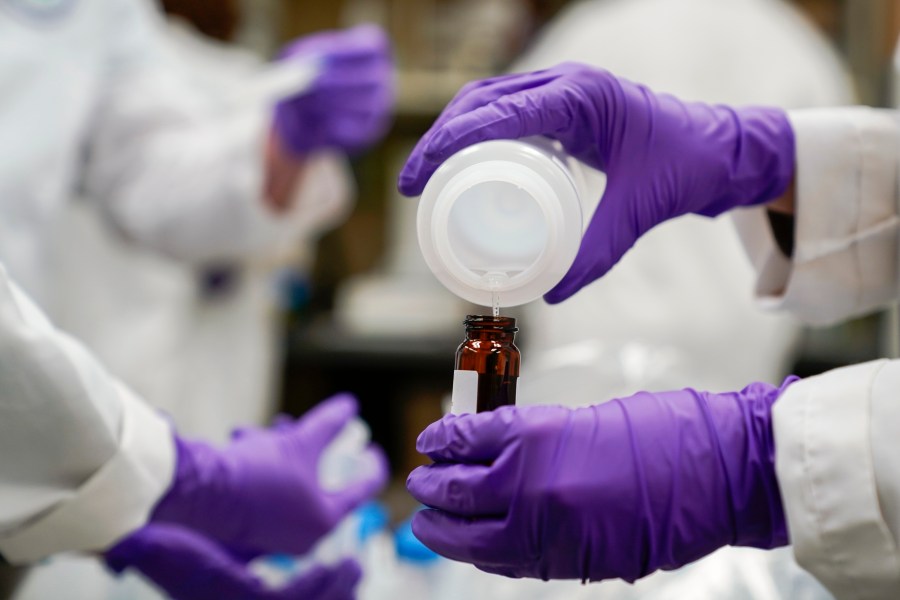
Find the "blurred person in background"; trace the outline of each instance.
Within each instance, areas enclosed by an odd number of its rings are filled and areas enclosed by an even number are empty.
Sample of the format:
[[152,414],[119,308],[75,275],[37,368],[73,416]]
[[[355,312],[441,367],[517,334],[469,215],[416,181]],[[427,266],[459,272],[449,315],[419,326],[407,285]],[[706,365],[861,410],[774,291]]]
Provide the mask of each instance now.
[[[302,269],[309,265],[318,235],[338,223],[351,211],[355,190],[343,148],[327,145],[293,153],[274,134],[263,148],[261,136],[269,130],[270,99],[264,93],[284,64],[271,64],[230,42],[241,23],[240,5],[235,1],[168,0],[162,4],[168,14],[164,43],[192,85],[192,92],[208,110],[244,127],[226,142],[261,156],[242,162],[235,156],[218,172],[207,171],[202,178],[228,188],[228,193],[258,204],[273,231],[260,230],[259,244],[236,252],[196,257],[174,254],[130,236],[109,219],[103,202],[83,195],[66,206],[53,239],[54,300],[50,316],[56,325],[83,341],[107,367],[166,412],[187,433],[222,441],[237,424],[263,423],[272,414],[274,380],[280,361],[279,351],[276,274],[282,269]],[[262,154],[278,166],[281,190],[274,191],[274,180],[261,184]],[[198,225],[199,231],[216,229],[215,219]],[[389,69],[378,76],[390,77]]]
[[[0,80],[5,81],[0,170],[1,211],[0,262],[42,308],[82,336],[152,403],[172,412],[185,430],[224,440],[228,427],[265,417],[272,340],[265,321],[269,300],[260,283],[264,277],[246,265],[265,263],[341,216],[350,193],[340,153],[364,149],[385,132],[392,104],[392,71],[389,45],[381,31],[368,27],[311,36],[288,45],[272,70],[181,34],[168,36],[152,2],[141,0],[90,2],[13,0],[0,4],[0,52],[7,56],[0,68]],[[20,597],[103,597],[102,590],[61,574],[30,580]],[[154,258],[134,249],[139,246],[160,255]],[[212,347],[218,352],[208,360],[202,353]],[[41,580],[55,584],[52,590],[41,587]]]

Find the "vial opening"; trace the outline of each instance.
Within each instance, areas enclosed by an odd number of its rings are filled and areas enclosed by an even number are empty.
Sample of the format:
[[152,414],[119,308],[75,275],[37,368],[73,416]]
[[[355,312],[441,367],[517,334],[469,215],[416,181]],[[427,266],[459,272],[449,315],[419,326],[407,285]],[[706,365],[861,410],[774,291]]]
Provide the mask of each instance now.
[[515,317],[511,317],[484,315],[467,315],[464,323],[466,331],[491,330],[516,333],[518,330]]
[[463,266],[476,273],[494,272],[504,274],[514,274],[525,270],[538,260],[546,247],[548,236],[548,224],[540,206],[534,198],[521,187],[504,181],[485,181],[466,189],[456,200],[449,213],[448,225],[448,240],[452,251]]

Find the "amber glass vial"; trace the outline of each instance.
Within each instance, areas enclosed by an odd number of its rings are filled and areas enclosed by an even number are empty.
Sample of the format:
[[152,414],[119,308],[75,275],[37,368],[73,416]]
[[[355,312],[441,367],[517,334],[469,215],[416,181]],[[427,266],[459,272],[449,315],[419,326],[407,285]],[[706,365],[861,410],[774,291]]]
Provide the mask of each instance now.
[[466,338],[456,351],[456,371],[474,371],[478,374],[477,389],[477,412],[489,411],[504,405],[514,405],[516,400],[516,385],[519,374],[521,358],[519,349],[514,344],[515,333],[518,331],[515,318],[509,317],[501,317],[469,315],[465,320]]

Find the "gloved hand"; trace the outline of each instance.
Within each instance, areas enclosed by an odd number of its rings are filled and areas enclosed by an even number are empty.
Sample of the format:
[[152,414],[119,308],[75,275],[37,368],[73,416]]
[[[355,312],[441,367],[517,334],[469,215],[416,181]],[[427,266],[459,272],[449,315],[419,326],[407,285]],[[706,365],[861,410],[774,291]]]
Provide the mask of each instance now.
[[167,595],[176,600],[354,600],[354,589],[361,576],[360,566],[354,561],[348,559],[332,567],[315,566],[280,589],[270,589],[240,561],[215,542],[189,529],[171,525],[150,525],[139,530],[119,543],[106,553],[107,564],[119,574],[127,568],[135,568],[162,589]]
[[655,394],[643,393],[587,408],[571,409],[555,406],[502,407],[492,412],[448,417],[429,426],[419,437],[416,447],[436,462],[412,472],[406,485],[414,497],[434,510],[423,510],[413,518],[413,532],[429,548],[452,559],[472,563],[482,570],[512,577],[596,580],[616,578],[633,581],[660,569],[676,569],[725,545],[772,548],[789,542],[776,478],[770,408],[793,377],[780,388],[755,383],[736,393],[712,394],[689,389]]
[[560,302],[607,272],[642,235],[660,222],[689,213],[714,216],[734,207],[763,203],[781,196],[792,179],[794,168],[794,135],[784,111],[773,108],[735,108],[685,102],[619,78],[605,71],[574,63],[566,63],[544,71],[504,76],[466,85],[413,150],[399,177],[399,190],[406,195],[419,195],[435,169],[455,152],[480,141],[542,135],[558,140],[569,154],[607,174],[606,190],[585,234],[578,255],[564,279],[544,297],[548,302]]
[[368,25],[341,31],[331,31],[302,38],[287,46],[281,53],[281,61],[318,59],[321,71],[310,89],[280,102],[275,110],[274,131],[293,154],[304,155],[315,149],[334,148],[349,151],[360,150],[378,140],[387,131],[394,100],[394,75],[390,44],[386,35],[379,27]]
[[218,449],[204,443],[176,439],[177,453],[176,474],[172,486],[154,510],[150,521],[179,524],[196,530],[225,543],[264,552],[305,553],[349,512],[376,494],[387,482],[388,468],[383,452],[374,444],[368,449],[378,467],[366,477],[337,492],[324,490],[319,483],[318,464],[321,453],[358,411],[354,397],[344,394],[327,400],[296,421],[283,421],[268,429],[241,429],[224,449]]

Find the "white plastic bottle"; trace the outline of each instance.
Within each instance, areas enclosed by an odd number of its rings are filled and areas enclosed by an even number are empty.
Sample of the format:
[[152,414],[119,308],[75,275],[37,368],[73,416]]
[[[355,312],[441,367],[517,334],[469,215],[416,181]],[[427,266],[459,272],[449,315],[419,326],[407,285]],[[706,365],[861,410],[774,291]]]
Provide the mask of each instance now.
[[[366,452],[371,436],[368,425],[358,417],[348,422],[337,436],[325,449],[320,457],[318,466],[320,483],[325,491],[337,491],[372,474],[377,467],[371,454]],[[346,516],[314,549],[313,556],[320,562],[331,563],[348,556],[354,556],[359,552],[361,541],[359,537],[360,516],[355,512]]]
[[546,138],[529,138],[524,140],[494,140],[473,145],[457,153],[444,162],[429,180],[420,199],[417,221],[419,244],[426,262],[437,278],[450,290],[466,300],[485,306],[516,306],[538,298],[552,288],[568,270],[579,248],[582,232],[582,188],[577,161],[561,151],[558,144]]

